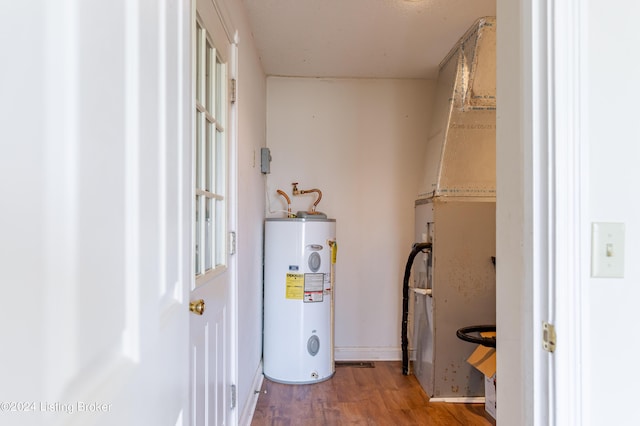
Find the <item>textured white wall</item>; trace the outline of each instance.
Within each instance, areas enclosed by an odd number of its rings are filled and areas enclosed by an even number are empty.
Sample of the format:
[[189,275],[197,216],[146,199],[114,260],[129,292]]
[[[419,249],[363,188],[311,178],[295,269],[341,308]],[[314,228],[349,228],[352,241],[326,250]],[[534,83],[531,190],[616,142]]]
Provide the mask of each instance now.
[[590,152],[589,169],[589,222],[625,222],[626,228],[625,278],[621,279],[593,278],[587,283],[590,287],[590,361],[592,366],[590,379],[591,403],[589,408],[592,425],[611,424],[624,425],[637,424],[636,387],[640,377],[637,368],[637,358],[640,346],[634,332],[639,320],[638,303],[640,296],[640,201],[637,190],[640,174],[638,163],[640,156],[640,129],[637,124],[640,89],[637,79],[637,72],[640,62],[635,52],[640,44],[640,34],[637,30],[637,18],[640,14],[640,3],[614,0],[605,3],[591,0],[588,5],[588,77],[589,85],[588,128]]
[[[286,210],[286,205],[276,193],[279,188],[291,195],[291,182],[300,182],[299,189],[319,188],[324,194],[317,209],[337,219],[338,257],[336,271],[336,359],[400,359],[401,284],[404,268],[414,237],[414,203],[423,160],[434,87],[433,80],[326,79],[268,77],[267,82],[267,141],[273,160],[267,182],[268,205],[271,210]],[[293,210],[307,210],[314,200],[314,195],[293,197]],[[283,213],[273,213],[269,216],[280,217]]]

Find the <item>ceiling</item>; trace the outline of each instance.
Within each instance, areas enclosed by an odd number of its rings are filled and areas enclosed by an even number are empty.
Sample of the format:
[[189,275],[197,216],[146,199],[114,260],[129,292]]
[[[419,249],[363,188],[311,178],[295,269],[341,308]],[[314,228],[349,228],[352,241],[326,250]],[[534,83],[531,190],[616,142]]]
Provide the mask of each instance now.
[[436,78],[439,63],[476,19],[485,16],[495,16],[496,11],[495,0],[242,0],[247,10],[255,41],[264,71],[268,75],[314,77],[372,78]]

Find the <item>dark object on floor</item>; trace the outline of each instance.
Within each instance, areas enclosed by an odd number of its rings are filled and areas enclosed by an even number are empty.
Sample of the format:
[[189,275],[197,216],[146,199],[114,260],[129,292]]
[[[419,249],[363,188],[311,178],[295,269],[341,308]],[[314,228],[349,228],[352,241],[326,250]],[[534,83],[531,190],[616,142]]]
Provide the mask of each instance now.
[[335,363],[335,367],[346,367],[367,368],[375,368],[375,364],[373,362],[367,361],[336,361]]

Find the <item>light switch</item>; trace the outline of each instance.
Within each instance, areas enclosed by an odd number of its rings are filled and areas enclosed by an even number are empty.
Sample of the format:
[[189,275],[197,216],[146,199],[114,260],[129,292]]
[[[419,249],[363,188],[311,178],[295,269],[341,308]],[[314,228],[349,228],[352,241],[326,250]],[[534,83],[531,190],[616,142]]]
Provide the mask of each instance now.
[[614,278],[624,278],[624,239],[625,227],[624,223],[592,223],[592,244],[591,277]]

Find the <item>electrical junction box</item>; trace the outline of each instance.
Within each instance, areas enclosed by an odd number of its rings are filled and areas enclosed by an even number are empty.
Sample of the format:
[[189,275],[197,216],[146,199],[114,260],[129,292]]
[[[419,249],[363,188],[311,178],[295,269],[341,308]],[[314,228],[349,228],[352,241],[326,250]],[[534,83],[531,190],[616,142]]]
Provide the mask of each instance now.
[[269,174],[270,172],[270,163],[272,159],[269,148],[264,147],[262,148],[261,149],[261,172],[264,174]]

